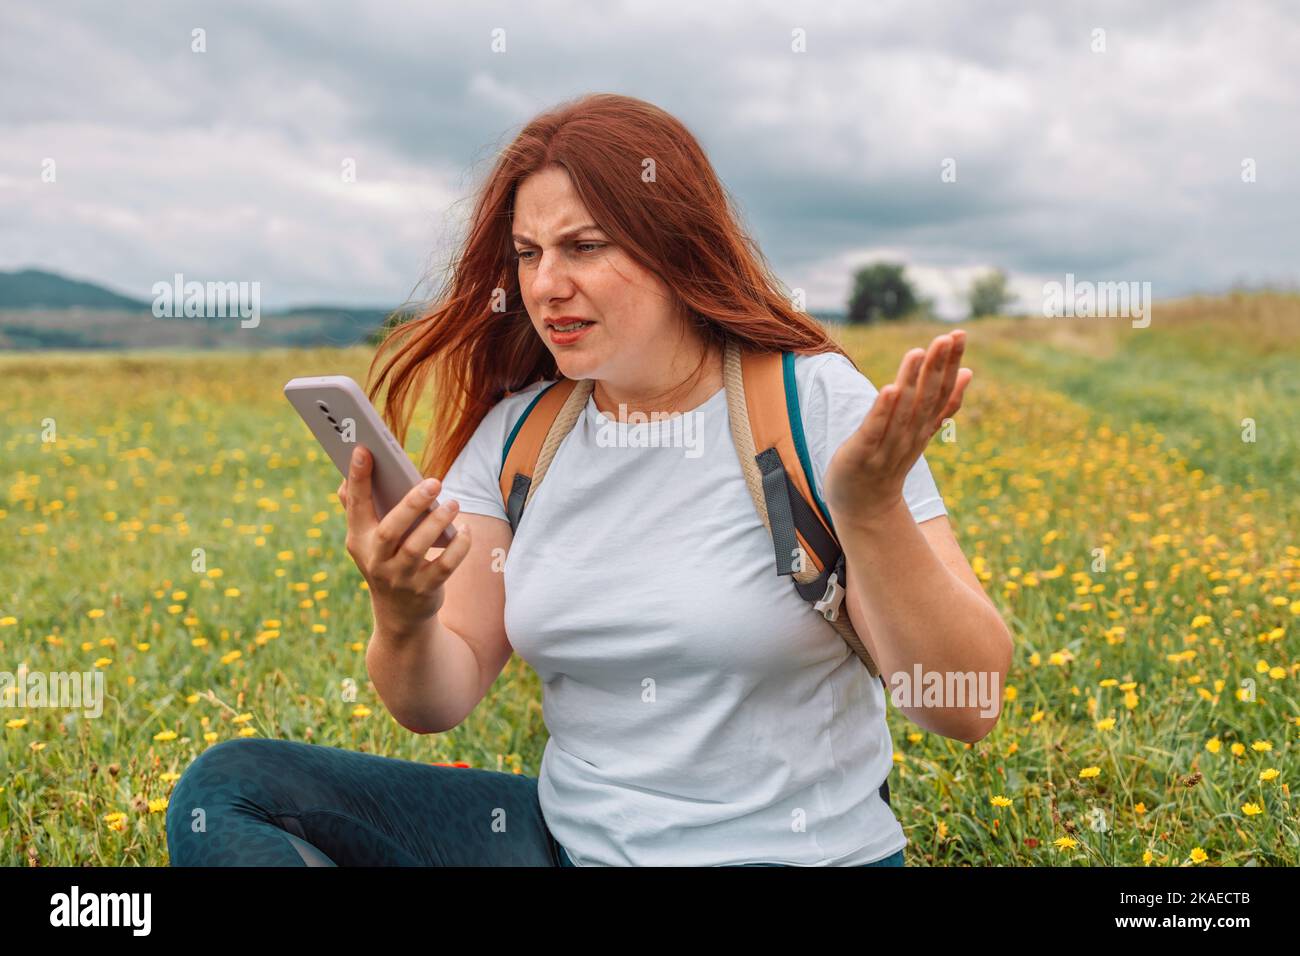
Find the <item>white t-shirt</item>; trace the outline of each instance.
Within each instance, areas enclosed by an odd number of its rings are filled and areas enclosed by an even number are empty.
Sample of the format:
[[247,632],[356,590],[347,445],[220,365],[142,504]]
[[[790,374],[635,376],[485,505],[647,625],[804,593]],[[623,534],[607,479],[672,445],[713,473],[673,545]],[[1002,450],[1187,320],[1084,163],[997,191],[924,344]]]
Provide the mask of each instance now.
[[[891,855],[908,844],[900,824],[877,790],[892,767],[893,746],[885,718],[885,691],[826,620],[798,595],[791,577],[776,575],[773,543],[747,490],[728,424],[725,388],[675,421],[617,422],[600,413],[592,399],[558,449],[547,475],[525,510],[504,566],[505,624],[511,644],[543,681],[543,718],[549,734],[539,773],[539,803],[545,822],[576,865],[703,866],[763,862],[803,866],[864,864]],[[832,453],[861,424],[878,391],[838,352],[795,356],[796,386],[817,489]],[[506,437],[544,381],[503,399],[488,413],[445,477],[441,499],[456,498],[462,511],[507,519],[498,483]],[[923,456],[906,477],[903,497],[918,523],[947,512]]]

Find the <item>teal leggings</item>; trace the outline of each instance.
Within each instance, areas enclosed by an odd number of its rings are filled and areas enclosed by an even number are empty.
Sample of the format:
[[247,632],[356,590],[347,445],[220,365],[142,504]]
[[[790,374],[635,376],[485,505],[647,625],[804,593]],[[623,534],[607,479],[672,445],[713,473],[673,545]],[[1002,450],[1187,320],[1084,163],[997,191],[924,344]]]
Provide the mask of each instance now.
[[[249,737],[224,741],[207,749],[186,769],[169,798],[165,825],[170,864],[177,866],[574,866],[545,824],[537,798],[537,779],[528,775],[430,764],[297,741]],[[867,866],[904,866],[902,850]]]

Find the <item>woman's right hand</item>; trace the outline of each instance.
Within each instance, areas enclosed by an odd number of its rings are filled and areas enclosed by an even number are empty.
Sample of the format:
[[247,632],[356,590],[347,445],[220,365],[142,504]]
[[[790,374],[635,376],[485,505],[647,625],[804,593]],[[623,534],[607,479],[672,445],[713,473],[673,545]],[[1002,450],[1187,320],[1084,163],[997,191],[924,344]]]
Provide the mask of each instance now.
[[[399,633],[413,632],[437,614],[445,599],[444,584],[471,549],[469,528],[460,526],[450,544],[432,561],[425,556],[458,511],[458,502],[450,500],[431,513],[427,510],[442,484],[432,477],[418,484],[380,521],[373,502],[371,480],[373,456],[359,444],[352,454],[349,476],[340,484],[337,495],[346,510],[346,548],[369,585],[376,624]],[[403,540],[402,535],[422,513],[428,516]]]

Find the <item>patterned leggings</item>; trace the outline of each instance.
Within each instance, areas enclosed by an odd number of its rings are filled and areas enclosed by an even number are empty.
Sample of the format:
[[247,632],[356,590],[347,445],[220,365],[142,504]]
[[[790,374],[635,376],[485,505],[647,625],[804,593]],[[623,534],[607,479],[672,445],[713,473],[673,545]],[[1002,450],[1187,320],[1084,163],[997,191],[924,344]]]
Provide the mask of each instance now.
[[[540,812],[535,776],[430,764],[297,741],[249,737],[224,741],[207,749],[186,769],[170,796],[166,814],[166,834],[171,866],[574,866],[567,853],[551,835]],[[867,866],[904,866],[902,851]]]

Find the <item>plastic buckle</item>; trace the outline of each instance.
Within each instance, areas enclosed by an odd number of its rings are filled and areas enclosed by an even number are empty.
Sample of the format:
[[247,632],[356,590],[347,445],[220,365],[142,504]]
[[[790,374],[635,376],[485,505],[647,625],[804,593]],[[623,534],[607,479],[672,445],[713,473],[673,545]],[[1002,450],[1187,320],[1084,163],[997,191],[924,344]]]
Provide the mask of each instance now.
[[826,620],[833,622],[837,619],[840,606],[844,598],[845,591],[838,581],[838,572],[833,571],[828,579],[826,591],[821,599],[814,603],[813,608],[822,613]]

